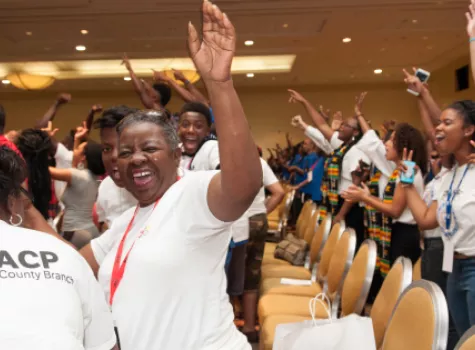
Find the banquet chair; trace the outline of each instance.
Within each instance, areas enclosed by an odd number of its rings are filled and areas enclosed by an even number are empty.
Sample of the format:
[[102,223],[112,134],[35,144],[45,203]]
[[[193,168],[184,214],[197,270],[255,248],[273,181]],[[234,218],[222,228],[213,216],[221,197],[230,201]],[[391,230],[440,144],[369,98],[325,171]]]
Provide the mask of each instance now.
[[456,345],[455,350],[474,350],[475,348],[475,326],[473,326],[467,331],[465,333]]
[[399,298],[388,324],[383,341],[382,350],[445,350],[447,345],[449,317],[447,303],[443,292],[436,283],[425,280],[419,280],[412,283],[403,293]]
[[420,280],[422,279],[421,272],[421,258],[419,258],[414,265],[413,270],[413,275],[412,280],[415,281]]

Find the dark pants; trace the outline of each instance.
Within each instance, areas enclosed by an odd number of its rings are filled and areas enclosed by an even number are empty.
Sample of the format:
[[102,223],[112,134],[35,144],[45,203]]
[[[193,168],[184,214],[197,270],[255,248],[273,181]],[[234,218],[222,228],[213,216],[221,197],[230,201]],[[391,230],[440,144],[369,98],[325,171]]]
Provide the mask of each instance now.
[[228,295],[233,296],[237,296],[242,295],[244,289],[245,271],[246,250],[247,246],[247,241],[243,242],[239,242],[232,250],[230,262],[227,271],[227,278],[228,282],[227,291]]
[[409,258],[412,262],[412,264],[415,264],[421,255],[420,240],[420,232],[417,225],[413,225],[396,222],[392,226],[391,239],[390,258],[391,266],[397,258],[401,256]]
[[[302,194],[302,192],[297,192],[295,195],[292,205],[291,210],[291,216],[289,220],[289,225],[291,226],[295,226],[303,206],[306,200],[311,199],[311,195],[307,194]],[[303,196],[303,201],[302,199]]]
[[[442,270],[443,260],[443,252],[444,248],[442,238],[428,238],[424,240],[424,250],[422,251],[421,266],[421,276],[423,279],[431,281],[437,284],[446,295],[447,281],[448,274]],[[447,350],[453,350],[458,342],[459,338],[451,315],[449,311],[449,330]]]
[[[355,203],[345,217],[345,221],[346,227],[354,229],[356,234],[357,242],[355,251],[357,251],[365,239],[364,212],[364,208],[360,207],[359,203]],[[340,197],[339,202],[337,213],[339,212],[345,201],[344,199]]]

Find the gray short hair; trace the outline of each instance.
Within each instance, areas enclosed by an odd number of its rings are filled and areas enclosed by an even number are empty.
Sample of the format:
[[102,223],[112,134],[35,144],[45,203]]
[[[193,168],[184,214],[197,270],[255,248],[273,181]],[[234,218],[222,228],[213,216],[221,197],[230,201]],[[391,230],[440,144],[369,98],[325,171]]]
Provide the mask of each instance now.
[[167,113],[162,111],[150,110],[141,110],[136,112],[129,115],[125,118],[118,124],[116,128],[117,132],[120,136],[124,129],[134,124],[141,123],[151,123],[161,127],[166,138],[166,141],[172,150],[179,148],[180,141],[176,130],[174,126],[171,122]]

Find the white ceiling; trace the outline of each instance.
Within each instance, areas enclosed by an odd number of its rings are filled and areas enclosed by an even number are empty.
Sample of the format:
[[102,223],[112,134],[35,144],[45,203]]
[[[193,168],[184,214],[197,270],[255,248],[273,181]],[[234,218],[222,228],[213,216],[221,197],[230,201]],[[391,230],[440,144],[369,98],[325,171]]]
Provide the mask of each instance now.
[[[362,82],[366,83],[400,81],[401,67],[419,66],[432,71],[467,53],[468,48],[464,14],[469,1],[399,0],[217,0],[217,4],[224,10],[235,24],[239,37],[238,56],[258,55],[296,54],[297,58],[291,73],[257,74],[252,80],[240,75],[235,77],[236,84],[243,86],[276,86]],[[0,62],[87,60],[120,58],[124,51],[132,58],[147,58],[186,57],[186,24],[190,20],[199,25],[201,0],[0,0]],[[59,90],[126,89],[131,84],[118,79],[90,79],[58,82],[50,88]],[[87,45],[87,52],[76,52],[74,48],[79,44]],[[377,67],[384,70],[380,77],[372,74]],[[251,47],[244,46],[244,40],[254,40],[255,44]],[[352,38],[352,43],[343,44],[341,39],[348,36]],[[88,29],[89,35],[81,35],[80,29]],[[27,31],[33,32],[31,36],[26,35]],[[10,86],[5,90],[15,90]]]

